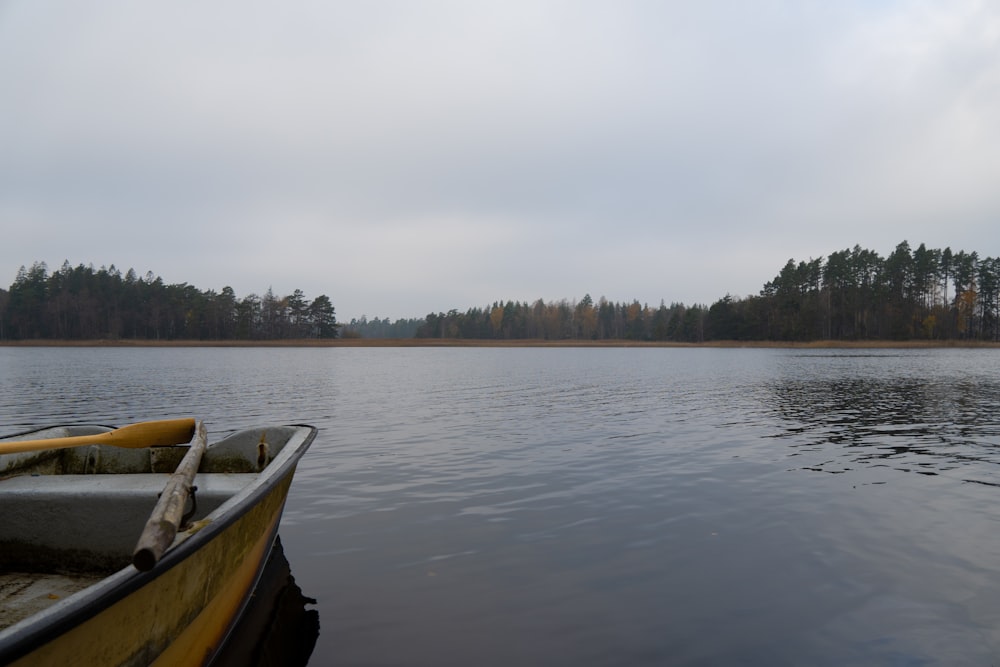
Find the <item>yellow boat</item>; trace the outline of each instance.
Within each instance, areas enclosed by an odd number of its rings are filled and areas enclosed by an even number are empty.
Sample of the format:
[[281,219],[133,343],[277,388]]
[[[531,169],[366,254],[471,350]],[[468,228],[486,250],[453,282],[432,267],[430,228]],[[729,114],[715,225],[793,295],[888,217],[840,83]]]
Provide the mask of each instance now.
[[316,430],[308,426],[277,426],[244,430],[209,445],[200,427],[190,445],[182,445],[196,432],[194,420],[171,420],[115,429],[97,426],[56,427],[0,439],[0,654],[0,665],[206,665],[218,652],[248,601],[276,538],[280,518],[297,463],[315,437]]

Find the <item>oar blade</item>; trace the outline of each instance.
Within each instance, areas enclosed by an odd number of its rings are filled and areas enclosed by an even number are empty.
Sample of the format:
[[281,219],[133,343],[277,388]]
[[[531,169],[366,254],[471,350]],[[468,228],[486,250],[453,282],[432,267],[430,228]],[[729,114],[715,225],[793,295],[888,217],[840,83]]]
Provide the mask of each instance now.
[[122,427],[108,433],[108,438],[105,444],[121,447],[136,448],[155,446],[168,446],[182,444],[190,442],[195,432],[195,419],[190,418],[163,420],[138,423]]
[[0,443],[0,454],[8,454],[93,445],[109,445],[128,448],[142,448],[154,446],[171,446],[190,442],[195,432],[195,420],[191,418],[144,422],[126,426],[110,431],[96,434],[36,440],[18,440]]

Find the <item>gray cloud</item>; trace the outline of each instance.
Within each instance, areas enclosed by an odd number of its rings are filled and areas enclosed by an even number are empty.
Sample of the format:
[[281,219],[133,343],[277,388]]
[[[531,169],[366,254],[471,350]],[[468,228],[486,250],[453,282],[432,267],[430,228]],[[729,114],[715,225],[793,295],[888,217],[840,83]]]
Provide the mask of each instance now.
[[12,2],[0,7],[0,219],[5,229],[0,266],[12,278],[18,266],[33,260],[114,263],[206,288],[330,294],[341,316],[411,316],[505,299],[578,298],[586,292],[618,300],[710,302],[726,293],[753,294],[792,256],[802,260],[858,244],[887,254],[901,239],[998,255],[996,174],[1000,172],[1000,11],[976,2],[737,3],[457,2],[100,4]]

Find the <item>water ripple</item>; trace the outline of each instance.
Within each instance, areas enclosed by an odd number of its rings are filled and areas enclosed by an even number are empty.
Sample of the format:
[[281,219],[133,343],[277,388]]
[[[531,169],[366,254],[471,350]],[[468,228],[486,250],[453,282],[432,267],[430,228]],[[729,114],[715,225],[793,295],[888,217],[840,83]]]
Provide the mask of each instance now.
[[303,588],[319,598],[323,629],[315,654],[318,664],[813,664],[985,664],[1000,651],[1000,535],[994,510],[1000,477],[1000,358],[992,350],[825,352],[770,350],[585,349],[0,349],[0,432],[59,422],[121,423],[190,414],[205,419],[216,435],[260,423],[312,423],[322,431],[297,473],[282,523],[283,543]]

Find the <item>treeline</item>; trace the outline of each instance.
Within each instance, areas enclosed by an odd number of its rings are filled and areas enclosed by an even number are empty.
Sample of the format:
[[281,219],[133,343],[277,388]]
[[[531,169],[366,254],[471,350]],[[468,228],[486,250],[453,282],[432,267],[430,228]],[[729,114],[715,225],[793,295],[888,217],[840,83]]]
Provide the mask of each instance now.
[[60,269],[50,273],[45,263],[36,262],[29,268],[21,267],[9,291],[0,290],[0,339],[47,339],[70,340],[92,339],[179,340],[259,340],[317,338],[336,338],[340,326],[336,321],[334,306],[325,294],[308,301],[301,290],[280,298],[269,288],[263,296],[252,294],[238,298],[231,287],[224,287],[221,292],[203,291],[185,283],[168,285],[150,272],[141,277],[131,268],[124,275],[114,267],[71,266],[65,261]]
[[[904,240],[886,257],[857,246],[804,262],[791,259],[757,295],[740,298],[727,295],[710,306],[660,303],[657,307],[631,302],[594,301],[589,294],[579,301],[498,301],[488,306],[428,314],[424,319],[395,320],[362,317],[343,328],[348,336],[371,338],[561,339],[699,342],[715,340],[1000,340],[1000,258],[980,258],[976,252],[929,249],[922,243],[915,250]],[[150,272],[141,278],[131,269],[123,275],[115,267],[71,266],[67,263],[51,274],[43,262],[20,269],[9,291],[0,290],[0,339],[136,339],[253,340],[337,337],[341,325],[336,322],[334,307],[325,294],[308,301],[300,289],[282,298],[269,291],[238,298],[230,287],[206,292],[184,283],[168,285]]]
[[602,297],[596,304],[589,295],[578,301],[495,302],[489,307],[429,314],[415,335],[432,338],[557,339],[621,339],[687,342],[730,340],[808,341],[815,340],[1000,340],[1000,258],[980,258],[976,252],[929,249],[923,244],[914,250],[903,240],[887,258],[858,246],[806,261],[789,260],[773,280],[765,284],[759,295],[739,298],[727,295],[710,306],[675,304],[652,307],[638,302],[614,303]]
[[766,284],[758,296],[736,299],[728,296],[712,305],[705,322],[710,337],[718,339],[796,341],[821,340],[1000,340],[1000,258],[980,258],[976,252],[929,249],[923,243],[913,251],[905,240],[884,258],[859,246],[832,253],[826,259],[789,260],[774,279]]
[[706,308],[702,306],[686,306],[677,302],[668,306],[663,303],[654,308],[634,300],[630,303],[613,303],[602,297],[595,303],[589,294],[579,301],[561,300],[547,303],[540,299],[532,303],[515,301],[495,302],[490,306],[482,308],[475,307],[463,312],[452,310],[447,313],[428,314],[416,333],[419,338],[473,338],[561,340],[566,339],[600,340],[611,339],[700,342],[706,340]]
[[359,319],[353,317],[349,323],[342,325],[341,335],[346,338],[376,338],[380,339],[395,338],[415,338],[418,328],[425,322],[423,318],[398,319],[393,321],[386,317],[381,319],[377,317],[370,320],[364,315]]

